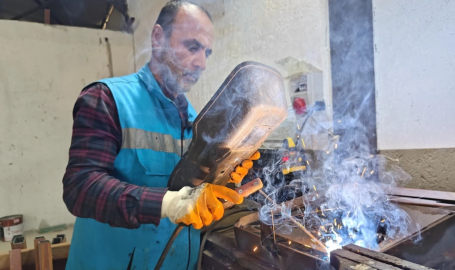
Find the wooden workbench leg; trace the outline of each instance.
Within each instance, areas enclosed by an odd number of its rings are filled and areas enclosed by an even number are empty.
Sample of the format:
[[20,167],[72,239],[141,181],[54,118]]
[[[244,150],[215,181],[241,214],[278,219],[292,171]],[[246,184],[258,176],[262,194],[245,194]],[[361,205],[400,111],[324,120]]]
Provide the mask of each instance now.
[[10,258],[10,270],[22,270],[21,255],[21,250],[19,249],[14,249],[9,252]]
[[49,240],[43,240],[45,241],[39,241],[38,244],[39,269],[41,270],[53,270],[52,252],[51,248],[51,244]]

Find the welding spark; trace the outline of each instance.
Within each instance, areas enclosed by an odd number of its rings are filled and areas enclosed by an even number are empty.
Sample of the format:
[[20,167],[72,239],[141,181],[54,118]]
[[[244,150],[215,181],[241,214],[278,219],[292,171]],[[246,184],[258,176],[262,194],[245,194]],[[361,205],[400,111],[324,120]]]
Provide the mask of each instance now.
[[309,165],[309,161],[308,160],[306,161],[307,165]]
[[313,187],[316,192],[316,188],[314,184]]
[[364,167],[361,177],[363,178],[366,168],[367,167]]
[[334,225],[337,226],[337,223],[335,218],[334,221]]
[[290,246],[292,242],[290,241],[288,243]]
[[335,144],[335,149],[337,149],[337,144]]
[[370,172],[371,176],[374,172],[374,170],[373,170]]
[[383,219],[382,218],[381,223],[384,223],[385,221],[385,219]]
[[305,244],[304,246],[310,248],[312,248],[310,246]]
[[258,247],[256,247],[258,246],[254,247],[253,251],[255,252],[256,251]]
[[306,148],[303,138],[301,139],[302,143],[302,145],[305,149]]

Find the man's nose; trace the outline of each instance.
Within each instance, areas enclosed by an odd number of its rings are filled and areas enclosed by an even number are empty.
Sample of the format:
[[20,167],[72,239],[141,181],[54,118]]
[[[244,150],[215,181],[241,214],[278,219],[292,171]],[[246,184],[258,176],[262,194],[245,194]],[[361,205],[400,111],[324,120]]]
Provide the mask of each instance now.
[[195,58],[193,62],[194,67],[202,71],[204,71],[206,68],[206,62],[207,58],[204,50],[200,50],[195,56]]

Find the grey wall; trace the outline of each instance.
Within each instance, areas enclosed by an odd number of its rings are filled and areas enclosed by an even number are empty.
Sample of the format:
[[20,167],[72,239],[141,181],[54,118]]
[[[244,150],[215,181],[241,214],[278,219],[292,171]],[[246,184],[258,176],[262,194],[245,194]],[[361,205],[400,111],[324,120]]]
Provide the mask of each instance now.
[[0,178],[0,217],[13,214],[24,214],[25,230],[37,229],[41,224],[51,226],[63,223],[73,223],[75,219],[68,211],[62,199],[62,179],[67,163],[72,130],[72,110],[77,97],[84,86],[96,80],[110,76],[108,56],[105,37],[109,38],[112,54],[114,76],[123,76],[133,71],[128,58],[133,50],[132,36],[116,32],[82,28],[46,25],[35,23],[0,20]]
[[401,167],[413,177],[407,186],[415,188],[455,191],[455,111],[455,1],[436,0],[432,1],[408,0],[373,0],[374,51],[375,63],[378,146],[380,153],[399,159]]

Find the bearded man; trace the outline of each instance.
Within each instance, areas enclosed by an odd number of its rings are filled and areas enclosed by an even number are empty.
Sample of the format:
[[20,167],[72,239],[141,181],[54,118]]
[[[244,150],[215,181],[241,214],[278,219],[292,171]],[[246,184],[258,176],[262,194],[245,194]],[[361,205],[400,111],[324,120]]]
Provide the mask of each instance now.
[[[240,204],[243,199],[232,190],[225,187],[208,184],[193,188],[185,187],[178,191],[168,191],[167,186],[168,178],[186,150],[192,137],[192,124],[197,114],[184,95],[198,80],[206,67],[206,62],[212,51],[214,32],[212,21],[208,12],[200,6],[187,1],[170,1],[162,9],[152,32],[152,59],[138,72],[124,77],[104,79],[86,86],[78,98],[73,111],[74,124],[68,164],[63,180],[64,191],[63,199],[70,212],[77,217],[66,269],[98,269],[153,269],[172,233],[179,222],[190,226],[178,235],[163,264],[163,269],[195,269],[200,243],[200,228],[222,217],[223,213],[219,197]],[[231,175],[232,182],[239,183],[252,165],[251,159],[241,163]],[[193,207],[195,200],[199,202],[198,207]]]

